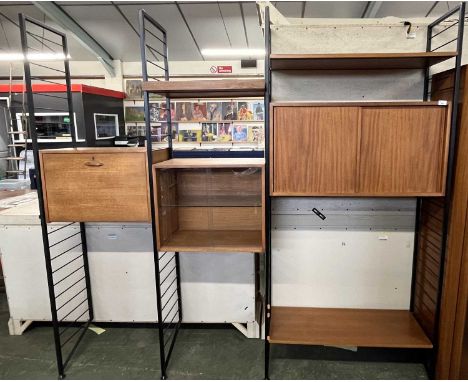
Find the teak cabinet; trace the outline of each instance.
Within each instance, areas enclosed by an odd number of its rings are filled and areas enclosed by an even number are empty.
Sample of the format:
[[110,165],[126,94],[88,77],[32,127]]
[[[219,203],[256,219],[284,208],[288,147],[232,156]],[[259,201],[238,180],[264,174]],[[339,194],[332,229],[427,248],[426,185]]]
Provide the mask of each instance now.
[[[46,214],[46,221],[51,222],[151,222],[151,217],[149,200],[147,155],[146,148],[77,148],[73,149],[40,150],[41,173]],[[152,155],[155,161],[167,159],[167,150],[160,150]]]
[[272,103],[271,154],[272,159],[271,174],[271,188],[273,196],[439,196],[444,194],[448,148],[450,105],[432,102],[382,103],[368,103]]
[[173,159],[153,165],[154,171],[156,215],[158,242],[160,251],[216,252],[264,252],[264,159],[223,159],[206,158],[202,159]]

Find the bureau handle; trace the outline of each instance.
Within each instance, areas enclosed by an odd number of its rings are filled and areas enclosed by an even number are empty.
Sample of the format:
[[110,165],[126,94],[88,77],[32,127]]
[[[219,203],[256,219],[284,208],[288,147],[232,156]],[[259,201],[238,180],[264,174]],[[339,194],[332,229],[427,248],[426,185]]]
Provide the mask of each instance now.
[[85,162],[85,165],[91,167],[100,167],[104,165],[103,163],[98,161],[93,157],[92,160]]

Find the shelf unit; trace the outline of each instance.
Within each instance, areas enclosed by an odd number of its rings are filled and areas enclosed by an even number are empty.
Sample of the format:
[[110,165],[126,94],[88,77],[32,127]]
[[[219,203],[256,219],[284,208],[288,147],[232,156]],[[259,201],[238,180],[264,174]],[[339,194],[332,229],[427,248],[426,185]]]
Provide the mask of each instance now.
[[[425,73],[423,101],[429,101],[430,66],[455,58],[455,67],[452,106],[447,113],[449,119],[442,135],[446,152],[441,163],[440,182],[435,195],[443,196],[449,206],[453,178],[453,164],[456,138],[461,56],[464,23],[465,5],[462,4],[436,20],[428,26],[426,52],[408,53],[357,53],[335,54],[271,54],[271,30],[269,8],[265,7],[263,15],[266,53],[265,68],[266,94],[265,99],[265,124],[267,128],[265,148],[266,164],[266,243],[265,257],[266,267],[265,377],[269,378],[271,346],[283,344],[320,345],[419,349],[427,352],[429,371],[432,376],[438,344],[438,324],[443,281],[441,276],[436,276],[436,307],[434,313],[435,328],[433,332],[427,331],[423,314],[414,303],[415,295],[420,296],[426,292],[416,282],[419,276],[418,257],[422,196],[434,196],[417,190],[410,195],[417,198],[415,237],[411,292],[411,302],[409,310],[354,309],[281,306],[275,306],[272,302],[272,267],[271,240],[271,198],[277,196],[331,196],[336,195],[361,196],[354,188],[344,192],[336,192],[336,184],[315,193],[296,189],[301,180],[292,180],[289,170],[284,169],[284,178],[289,185],[286,191],[279,193],[276,184],[277,166],[283,166],[288,155],[297,168],[303,168],[304,164],[296,163],[293,158],[299,149],[292,144],[284,148],[283,157],[277,161],[275,126],[277,116],[275,107],[290,106],[290,103],[271,103],[272,72],[286,70],[335,70],[420,69]],[[455,15],[458,31],[456,40],[457,52],[437,52],[443,45],[433,47],[434,28]],[[312,185],[316,190],[322,186],[324,178],[345,162],[326,170],[326,162],[309,155],[319,149],[316,144],[310,143],[309,152],[300,154],[310,164],[319,162],[319,169],[324,171],[323,178],[314,173],[318,179]],[[340,155],[349,150],[349,140],[340,140],[328,130],[316,141],[326,144],[334,141],[346,144],[338,150],[331,148],[326,155]],[[438,275],[443,274],[448,215],[447,208],[441,217],[442,231]],[[294,103],[297,108],[319,108],[325,105],[314,103]],[[290,139],[303,145],[307,138],[299,135]],[[349,102],[345,106],[366,107],[363,103]],[[294,126],[285,123],[282,127],[283,139],[285,129],[293,130]],[[400,190],[386,195],[398,197],[405,195]],[[374,190],[370,190],[365,196],[383,196]],[[361,156],[355,152],[350,154],[350,162]],[[351,135],[362,139],[362,132]],[[346,120],[341,113],[338,124]],[[342,173],[337,179],[341,182],[346,174]],[[333,118],[329,116],[323,120],[329,123]],[[360,145],[361,149],[368,150],[367,145]],[[361,113],[357,112],[358,118],[361,122]],[[347,121],[342,127],[350,127]],[[307,121],[318,121],[312,117]],[[301,125],[308,125],[302,119]],[[306,173],[297,177],[303,179]],[[372,107],[373,102],[365,104]]]
[[159,94],[173,99],[182,98],[220,98],[253,97],[264,96],[265,88],[265,84],[264,80],[258,79],[230,79],[226,80],[221,79],[217,80],[201,80],[179,81],[144,81],[142,87],[143,91]]
[[263,202],[264,198],[263,182],[264,174],[264,161],[260,159],[230,159],[201,158],[197,159],[172,159],[154,165],[156,220],[158,228],[159,251],[210,252],[263,252],[264,222]]
[[422,52],[408,53],[351,53],[329,54],[270,54],[271,70],[350,70],[357,69],[361,70],[378,69],[424,69],[430,66],[440,63],[456,56],[457,52]]
[[[155,264],[157,290],[161,375],[166,380],[168,366],[183,316],[180,292],[176,293],[174,283],[180,286],[179,252],[253,252],[258,256],[265,249],[265,172],[263,159],[241,158],[173,158],[172,128],[168,128],[169,159],[154,165],[150,176],[151,188],[155,193],[152,201],[153,225],[153,244],[155,253],[162,252]],[[241,97],[263,97],[265,93],[265,80],[245,80],[239,79],[215,80],[175,81],[170,79],[167,61],[167,35],[165,29],[141,9],[139,14],[141,54],[146,128],[150,132],[150,94],[164,95],[166,108],[170,109],[171,99],[196,98],[218,99]],[[148,67],[164,70],[164,81],[150,75]],[[178,306],[175,316],[171,318],[171,294],[176,294]],[[169,256],[174,259],[174,267],[170,270],[165,259]],[[170,113],[166,113],[168,126],[172,123]],[[158,50],[154,44],[162,46],[163,50]],[[172,276],[174,281],[165,281]]]

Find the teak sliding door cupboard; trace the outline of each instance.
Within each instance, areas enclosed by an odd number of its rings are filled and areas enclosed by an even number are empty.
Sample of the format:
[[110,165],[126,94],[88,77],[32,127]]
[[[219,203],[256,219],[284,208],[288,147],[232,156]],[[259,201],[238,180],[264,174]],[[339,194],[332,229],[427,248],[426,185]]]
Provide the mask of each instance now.
[[272,161],[271,187],[273,196],[438,196],[444,194],[448,148],[450,104],[430,102],[410,102],[406,103],[330,103],[326,104],[278,103],[272,105],[271,153]]

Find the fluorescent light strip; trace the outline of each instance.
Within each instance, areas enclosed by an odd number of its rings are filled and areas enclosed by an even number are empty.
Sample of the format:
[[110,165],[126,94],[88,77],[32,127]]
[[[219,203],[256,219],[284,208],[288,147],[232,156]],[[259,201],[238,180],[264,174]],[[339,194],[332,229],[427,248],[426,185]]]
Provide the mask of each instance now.
[[238,49],[232,48],[234,49],[202,49],[201,52],[203,56],[210,57],[257,57],[265,55],[265,49]]
[[[65,59],[65,55],[62,53],[28,53],[27,57],[29,61],[50,61],[61,60]],[[21,53],[0,53],[0,61],[5,61],[9,62],[16,61],[23,61],[25,56]],[[68,54],[67,59],[72,58]]]

